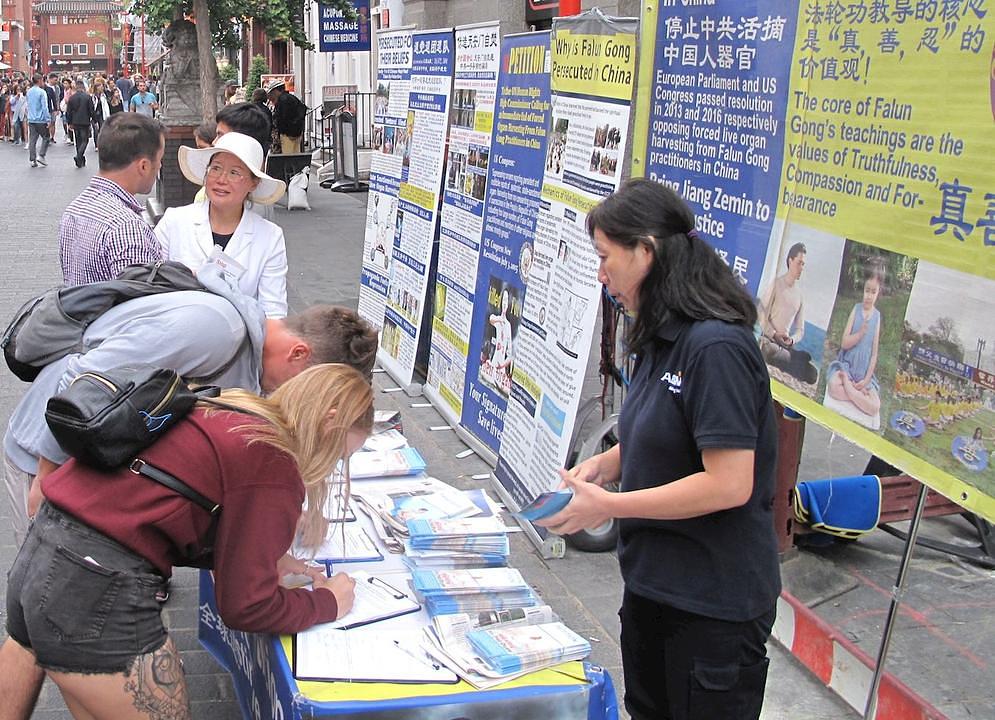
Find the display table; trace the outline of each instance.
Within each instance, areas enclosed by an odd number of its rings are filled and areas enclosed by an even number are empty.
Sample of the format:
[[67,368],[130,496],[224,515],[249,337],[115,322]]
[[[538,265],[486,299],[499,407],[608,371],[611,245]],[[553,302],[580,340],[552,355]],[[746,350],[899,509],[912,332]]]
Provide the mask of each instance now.
[[451,720],[465,718],[476,720],[534,719],[551,720],[617,720],[617,701],[610,676],[600,668],[586,663],[575,662],[538,672],[487,691],[479,691],[464,682],[451,685],[409,684],[296,682],[290,669],[291,638],[241,632],[228,629],[221,620],[215,603],[213,579],[207,570],[200,575],[199,638],[202,644],[232,676],[236,694],[244,717],[283,719],[320,717],[353,717],[368,720]]

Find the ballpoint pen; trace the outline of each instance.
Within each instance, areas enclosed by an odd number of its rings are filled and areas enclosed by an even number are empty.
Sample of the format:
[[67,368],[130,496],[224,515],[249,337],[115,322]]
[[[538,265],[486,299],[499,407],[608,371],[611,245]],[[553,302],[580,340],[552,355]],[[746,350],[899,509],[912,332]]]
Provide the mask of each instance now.
[[392,640],[395,646],[411,658],[421,663],[428,665],[437,671],[441,669],[441,665],[430,658],[424,653],[420,656],[410,649],[403,645],[397,640]]

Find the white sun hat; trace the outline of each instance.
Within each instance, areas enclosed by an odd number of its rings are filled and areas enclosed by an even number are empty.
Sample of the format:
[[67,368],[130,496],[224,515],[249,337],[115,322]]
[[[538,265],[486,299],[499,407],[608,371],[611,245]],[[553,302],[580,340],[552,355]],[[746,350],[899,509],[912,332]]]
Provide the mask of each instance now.
[[241,133],[229,132],[218,139],[215,145],[209,148],[197,149],[185,146],[179,147],[178,160],[181,171],[187,179],[198,185],[203,185],[209,164],[215,153],[226,152],[232,154],[245,164],[253,175],[259,179],[259,183],[249,197],[253,202],[266,205],[276,202],[285,192],[286,186],[283,181],[271,177],[262,170],[263,162],[263,149],[257,140]]

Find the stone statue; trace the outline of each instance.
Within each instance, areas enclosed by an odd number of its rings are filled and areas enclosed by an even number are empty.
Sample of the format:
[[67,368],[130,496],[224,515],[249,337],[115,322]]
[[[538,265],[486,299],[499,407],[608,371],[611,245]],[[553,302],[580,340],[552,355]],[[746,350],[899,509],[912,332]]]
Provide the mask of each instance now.
[[170,50],[165,60],[164,68],[160,84],[161,120],[167,124],[198,124],[202,119],[200,81],[200,72],[195,25],[187,19],[174,20],[162,33],[162,44]]

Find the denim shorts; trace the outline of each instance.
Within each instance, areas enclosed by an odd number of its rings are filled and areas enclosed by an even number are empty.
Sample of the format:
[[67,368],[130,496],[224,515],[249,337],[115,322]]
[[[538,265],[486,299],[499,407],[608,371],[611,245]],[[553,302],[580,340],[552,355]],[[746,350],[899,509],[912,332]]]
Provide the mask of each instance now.
[[7,590],[7,632],[15,641],[33,651],[40,666],[53,671],[80,673],[129,673],[136,656],[156,651],[168,638],[161,618],[161,605],[167,594],[167,580],[147,560],[46,502],[40,509],[8,575]]

